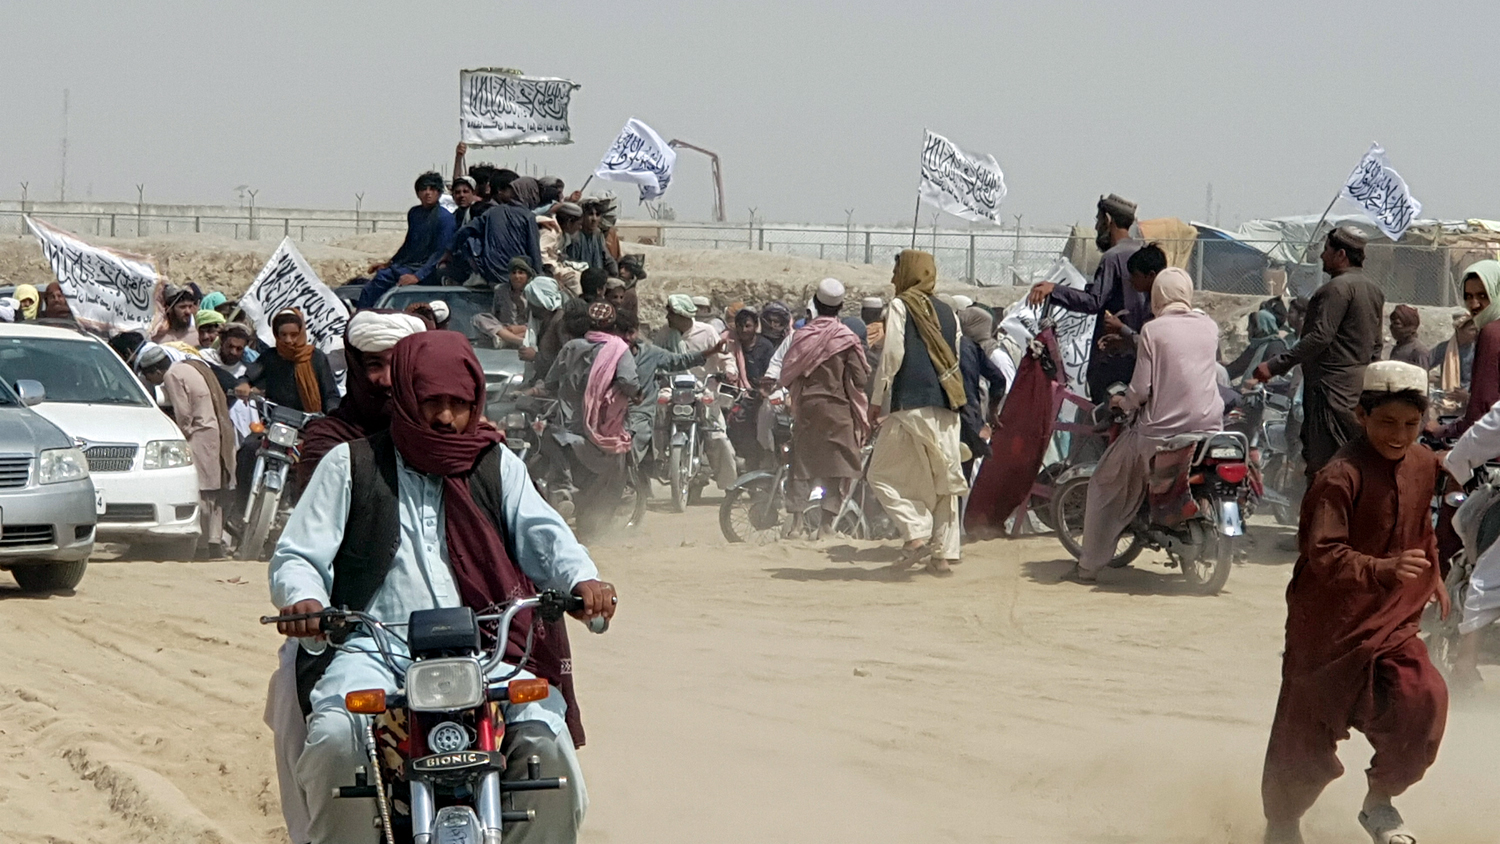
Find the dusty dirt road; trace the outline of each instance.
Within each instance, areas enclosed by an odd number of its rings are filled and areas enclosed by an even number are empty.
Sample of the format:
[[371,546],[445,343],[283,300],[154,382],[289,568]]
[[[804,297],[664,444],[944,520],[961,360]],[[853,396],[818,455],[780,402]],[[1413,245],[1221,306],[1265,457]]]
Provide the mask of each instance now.
[[[1276,693],[1288,555],[1273,550],[1277,527],[1254,526],[1257,549],[1216,599],[1183,595],[1168,571],[1146,560],[1093,589],[1057,580],[1069,564],[1052,537],[970,545],[955,577],[893,579],[882,569],[892,554],[877,546],[730,546],[719,536],[715,508],[696,507],[683,517],[653,512],[644,531],[595,547],[602,570],[622,589],[621,614],[607,636],[574,631],[575,659],[590,742],[582,753],[592,804],[583,840],[592,844],[643,842],[1256,842],[1261,834],[1258,789],[1261,756]],[[29,599],[0,577],[0,840],[30,844],[142,842],[283,842],[268,733],[261,722],[265,685],[279,639],[255,619],[268,610],[263,564],[103,563],[92,566],[76,594]],[[1399,804],[1427,842],[1489,844],[1500,826],[1499,690],[1455,705],[1435,770]],[[1305,824],[1309,844],[1366,841],[1355,821],[1369,749],[1357,735],[1341,753],[1350,774],[1330,788]]]

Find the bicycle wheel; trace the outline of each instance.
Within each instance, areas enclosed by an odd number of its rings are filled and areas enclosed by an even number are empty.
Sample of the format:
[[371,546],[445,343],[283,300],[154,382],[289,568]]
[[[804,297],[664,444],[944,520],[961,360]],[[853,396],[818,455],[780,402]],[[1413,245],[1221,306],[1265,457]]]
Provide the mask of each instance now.
[[776,541],[780,538],[783,514],[779,495],[771,477],[762,477],[729,491],[720,508],[720,524],[722,533],[729,542],[747,542],[755,544],[764,544]]

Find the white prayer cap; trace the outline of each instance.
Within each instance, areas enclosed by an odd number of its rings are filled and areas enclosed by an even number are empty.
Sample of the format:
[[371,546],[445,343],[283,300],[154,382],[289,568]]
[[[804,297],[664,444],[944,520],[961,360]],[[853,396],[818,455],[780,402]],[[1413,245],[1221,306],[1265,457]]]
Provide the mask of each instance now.
[[880,297],[867,297],[862,300],[861,305],[861,309],[874,310],[884,309],[885,304]]
[[365,353],[378,353],[390,349],[400,340],[407,336],[424,331],[427,326],[421,319],[413,315],[402,313],[383,314],[367,310],[356,313],[348,323],[347,334],[350,345],[358,351]]
[[818,302],[828,307],[842,306],[845,295],[845,287],[839,280],[832,278],[824,278],[818,285],[815,296]]
[[711,308],[712,304],[709,298],[700,295],[691,297],[691,300],[696,308]]
[[1363,391],[1386,393],[1413,391],[1425,394],[1428,388],[1428,379],[1426,371],[1415,365],[1399,361],[1383,360],[1369,364],[1366,368],[1363,384]]
[[166,348],[154,343],[148,343],[143,345],[136,354],[135,367],[138,373],[159,365],[170,358]]
[[443,323],[447,321],[451,314],[450,308],[446,302],[442,300],[434,300],[428,303],[436,318],[438,323]]
[[962,309],[970,307],[974,304],[974,300],[972,298],[962,295],[952,295],[954,309]]

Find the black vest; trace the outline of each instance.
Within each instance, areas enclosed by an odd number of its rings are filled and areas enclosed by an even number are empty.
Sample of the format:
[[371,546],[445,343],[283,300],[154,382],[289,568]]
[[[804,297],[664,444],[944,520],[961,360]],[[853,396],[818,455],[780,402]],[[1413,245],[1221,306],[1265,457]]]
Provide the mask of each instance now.
[[[958,410],[950,406],[935,366],[913,318],[908,311],[904,329],[904,355],[902,364],[893,378],[890,399],[890,411],[930,407]],[[957,319],[952,309],[940,300],[931,297],[942,331],[945,342],[953,349],[955,361],[958,357],[958,350],[953,345],[957,330]]]
[[[396,451],[390,432],[382,432],[350,442],[351,500],[341,544],[333,563],[334,578],[330,596],[332,607],[364,610],[386,580],[401,542]],[[482,454],[475,470],[470,474],[469,488],[476,504],[490,517],[513,559],[515,554],[501,511],[500,454],[493,445]],[[310,692],[338,652],[330,648],[315,656],[299,648],[296,669],[298,697],[304,716],[311,714]]]

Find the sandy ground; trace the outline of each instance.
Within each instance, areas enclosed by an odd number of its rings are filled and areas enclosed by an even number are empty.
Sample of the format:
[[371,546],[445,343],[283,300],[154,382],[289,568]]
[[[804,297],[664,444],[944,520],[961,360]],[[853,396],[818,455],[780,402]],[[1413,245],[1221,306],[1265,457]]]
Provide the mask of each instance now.
[[[1092,588],[1057,580],[1069,564],[1051,536],[971,545],[954,578],[892,578],[882,569],[892,553],[876,544],[729,546],[719,534],[715,508],[704,505],[683,516],[652,513],[644,530],[594,548],[603,571],[621,587],[621,613],[606,636],[574,632],[577,673],[591,742],[581,754],[593,803],[583,840],[595,844],[638,842],[1016,841],[1039,842],[1258,842],[1258,776],[1276,691],[1288,558],[1272,549],[1280,528],[1253,526],[1256,549],[1217,598],[1182,595],[1170,573],[1148,559]],[[75,594],[30,599],[0,574],[0,733],[10,751],[0,763],[0,840],[30,844],[142,842],[283,842],[268,733],[261,721],[265,684],[279,639],[255,619],[268,610],[262,563],[100,563],[93,565]],[[1427,841],[1490,843],[1500,825],[1500,736],[1494,729],[1500,690],[1455,704],[1440,760],[1400,805]],[[1349,775],[1331,787],[1306,821],[1309,844],[1364,841],[1355,819],[1369,747],[1357,737],[1342,748]]]

